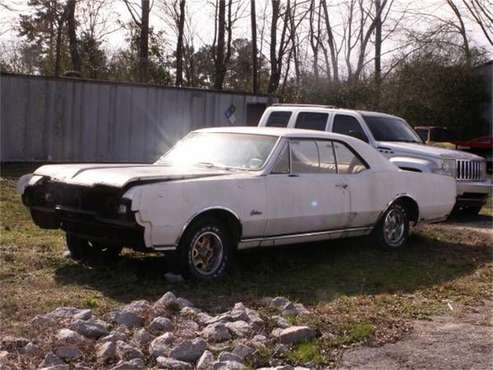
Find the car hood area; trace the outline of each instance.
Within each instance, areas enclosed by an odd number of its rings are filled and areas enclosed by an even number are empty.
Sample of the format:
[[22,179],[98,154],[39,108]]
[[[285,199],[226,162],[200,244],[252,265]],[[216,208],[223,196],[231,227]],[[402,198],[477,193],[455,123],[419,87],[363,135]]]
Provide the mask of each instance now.
[[472,160],[479,160],[483,158],[480,156],[462,151],[438,147],[424,144],[415,143],[382,141],[377,143],[377,148],[389,149],[399,156],[406,155],[423,158],[428,158],[431,156],[437,158],[461,159]]
[[131,182],[146,181],[162,181],[177,180],[231,174],[231,172],[215,168],[181,167],[153,164],[59,164],[55,165],[46,165],[39,168],[34,172],[34,175],[50,177],[53,181],[85,186],[104,185],[116,187],[123,187]]

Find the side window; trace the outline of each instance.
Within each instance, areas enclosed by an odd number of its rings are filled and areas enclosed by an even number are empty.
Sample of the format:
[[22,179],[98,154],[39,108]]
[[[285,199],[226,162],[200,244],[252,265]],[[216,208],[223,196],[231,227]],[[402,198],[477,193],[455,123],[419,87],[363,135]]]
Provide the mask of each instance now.
[[354,117],[346,115],[341,115],[339,114],[335,116],[332,131],[337,133],[354,137],[364,141],[369,143],[369,141],[361,126],[358,121]]
[[300,112],[297,117],[295,127],[295,128],[316,130],[325,131],[328,118],[328,114],[326,113],[302,112]]
[[338,173],[341,174],[356,174],[368,169],[365,163],[351,150],[347,146],[343,144],[338,142],[334,142],[334,148],[336,157]]
[[337,173],[337,170],[332,141],[317,141],[319,151],[320,163],[320,173]]
[[285,144],[278,157],[272,169],[271,173],[274,174],[289,174],[290,170],[289,163],[289,145]]
[[292,169],[293,173],[319,173],[319,158],[318,149],[315,141],[307,140],[301,140],[297,141],[293,140],[290,145],[291,149],[291,153]]
[[267,119],[266,126],[271,127],[287,127],[289,120],[291,116],[291,112],[287,111],[272,111]]

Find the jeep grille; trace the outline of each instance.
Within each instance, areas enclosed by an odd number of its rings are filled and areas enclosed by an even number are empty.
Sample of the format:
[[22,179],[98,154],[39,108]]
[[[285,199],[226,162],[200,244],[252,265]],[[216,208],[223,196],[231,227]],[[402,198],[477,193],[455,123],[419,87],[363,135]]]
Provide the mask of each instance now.
[[481,180],[484,169],[481,167],[484,166],[483,161],[477,160],[457,160],[457,180],[463,181],[474,180]]

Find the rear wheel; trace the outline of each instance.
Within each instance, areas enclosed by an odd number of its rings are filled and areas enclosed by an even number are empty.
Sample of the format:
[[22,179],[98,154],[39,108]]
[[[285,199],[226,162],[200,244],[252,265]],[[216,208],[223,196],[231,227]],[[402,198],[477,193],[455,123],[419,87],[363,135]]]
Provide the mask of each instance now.
[[122,246],[118,245],[114,245],[97,242],[88,240],[74,235],[70,233],[66,233],[66,241],[67,247],[70,253],[71,258],[78,260],[83,259],[88,257],[101,256],[109,258],[116,258],[120,254],[122,250]]
[[409,218],[406,209],[399,203],[393,203],[384,214],[381,220],[374,230],[374,238],[378,245],[385,249],[398,249],[403,247],[406,245],[409,235]]
[[190,279],[209,281],[220,279],[224,276],[230,267],[232,260],[232,252],[234,248],[234,241],[229,231],[223,223],[213,217],[205,217],[193,223],[186,231],[179,246],[177,255],[183,276]]

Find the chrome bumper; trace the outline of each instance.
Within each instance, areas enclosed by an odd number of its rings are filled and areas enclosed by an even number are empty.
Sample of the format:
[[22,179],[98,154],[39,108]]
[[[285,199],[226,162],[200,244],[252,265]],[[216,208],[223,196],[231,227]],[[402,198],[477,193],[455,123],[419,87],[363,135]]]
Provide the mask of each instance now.
[[490,179],[482,182],[477,182],[457,181],[457,196],[460,197],[467,193],[478,194],[484,195],[488,197],[492,195],[493,185]]

